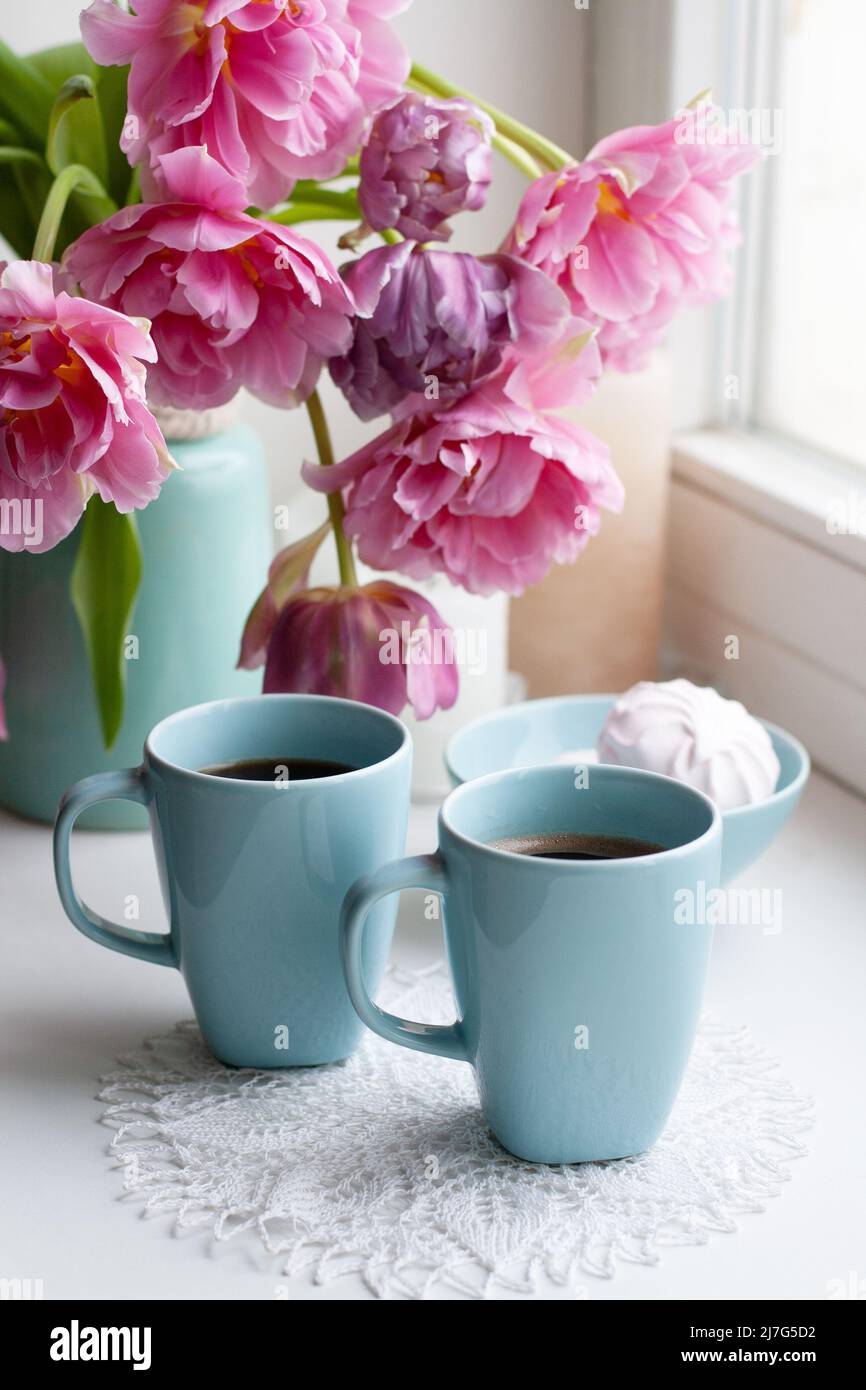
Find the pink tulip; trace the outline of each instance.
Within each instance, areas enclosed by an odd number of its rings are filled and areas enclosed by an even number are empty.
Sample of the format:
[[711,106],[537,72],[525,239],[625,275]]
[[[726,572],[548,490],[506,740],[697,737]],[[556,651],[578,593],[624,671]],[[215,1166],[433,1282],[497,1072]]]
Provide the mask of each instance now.
[[226,403],[244,386],[269,404],[294,407],[311,395],[325,359],[345,352],[351,340],[352,298],[329,260],[315,244],[288,228],[245,214],[245,188],[202,148],[189,148],[161,157],[162,178],[172,202],[128,207],[82,235],[66,252],[65,263],[88,294],[121,311],[148,315],[159,358],[148,378],[149,397],[156,403],[197,410]]
[[269,640],[263,692],[294,692],[333,695],[365,702],[397,715],[410,703],[419,719],[429,718],[437,708],[449,709],[457,698],[459,682],[452,633],[432,604],[415,592],[384,579],[359,588],[317,588],[298,593],[283,606]]
[[145,404],[145,362],[154,362],[156,354],[146,323],[54,288],[51,266],[29,260],[7,264],[0,275],[0,545],[9,550],[47,551],[72,532],[93,492],[122,512],[142,508],[155,499],[172,466],[161,432]]
[[707,108],[700,108],[700,120],[690,121],[683,114],[658,126],[628,128],[598,143],[583,163],[540,177],[527,190],[505,249],[544,269],[570,295],[573,310],[600,327],[599,344],[605,365],[624,371],[641,367],[679,307],[718,299],[730,282],[729,250],[738,242],[737,222],[728,204],[731,180],[760,159],[759,151],[716,123],[717,140],[705,142],[694,135],[704,127]]
[[587,395],[601,366],[586,323],[574,323],[570,337],[554,352],[541,350],[526,358],[512,352],[497,374],[445,409],[434,409],[404,418],[343,463],[323,469],[305,464],[304,479],[324,493],[345,488],[345,532],[357,540],[359,558],[376,569],[397,569],[418,580],[440,572],[473,593],[489,594],[501,589],[515,595],[544,578],[552,563],[574,561],[600,525],[599,507],[620,510],[624,495],[604,445],[585,429],[545,411]]
[[81,15],[81,32],[91,56],[101,65],[131,65],[128,90],[129,110],[121,144],[132,165],[141,163],[144,194],[155,202],[162,187],[161,156],[181,148],[203,145],[248,191],[246,200],[267,208],[287,196],[297,178],[323,179],[335,176],[360,145],[368,115],[399,91],[409,71],[409,57],[386,20],[406,7],[410,0],[175,0],[137,0],[134,14],[126,13],[109,0],[95,0]]

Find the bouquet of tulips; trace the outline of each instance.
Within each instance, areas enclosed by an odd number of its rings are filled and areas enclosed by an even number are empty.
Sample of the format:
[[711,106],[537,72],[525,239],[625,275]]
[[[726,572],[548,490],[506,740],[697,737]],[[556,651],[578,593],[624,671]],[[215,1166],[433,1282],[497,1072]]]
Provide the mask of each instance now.
[[[639,368],[681,305],[711,301],[725,291],[737,231],[727,199],[731,180],[759,157],[703,99],[662,125],[631,128],[602,140],[582,161],[504,113],[411,61],[389,22],[410,0],[96,0],[81,13],[82,43],[22,58],[0,45],[0,231],[16,256],[0,272],[0,547],[45,551],[79,528],[72,595],[86,635],[107,743],[120,727],[123,705],[121,645],[142,569],[133,515],[171,485],[172,462],[152,407],[206,409],[228,403],[242,387],[277,408],[307,407],[319,452],[303,479],[327,498],[328,522],[275,557],[241,640],[241,665],[264,668],[264,689],[341,694],[399,713],[409,702],[421,718],[455,702],[458,679],[436,608],[411,588],[383,579],[359,585],[354,560],[419,581],[439,572],[475,594],[520,593],[558,563],[573,562],[600,525],[600,508],[620,509],[623,492],[602,442],[558,412],[591,396],[602,371]],[[497,250],[477,257],[449,248],[453,218],[484,205],[496,151],[526,174],[527,190]],[[335,461],[316,381],[324,367],[374,437],[348,459]],[[338,269],[299,225],[340,220],[347,262]],[[310,588],[311,561],[329,534],[337,547],[340,585]],[[396,630],[413,638],[397,655],[382,637]]]

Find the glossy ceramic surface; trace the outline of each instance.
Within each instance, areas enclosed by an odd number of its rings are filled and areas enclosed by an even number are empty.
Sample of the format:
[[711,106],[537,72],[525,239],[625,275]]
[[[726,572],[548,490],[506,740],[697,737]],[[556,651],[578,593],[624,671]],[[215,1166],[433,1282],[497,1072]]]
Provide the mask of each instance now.
[[[69,595],[69,582],[78,547],[78,531],[49,553],[37,555],[0,553],[0,647],[8,672],[6,702],[10,740],[0,744],[0,805],[26,816],[51,823],[64,788],[90,773],[138,763],[149,729],[172,712],[210,700],[258,693],[262,673],[235,670],[244,620],[262,585],[273,541],[264,459],[257,434],[244,425],[206,439],[170,445],[180,469],[167,481],[157,502],[137,515],[145,569],[129,632],[138,639],[138,658],[126,662],[127,698],[123,727],[112,751],[104,748],[84,641]],[[140,808],[113,800],[90,812],[84,823],[88,829],[145,829],[148,819]]]
[[[484,1116],[500,1143],[522,1159],[553,1164],[617,1158],[646,1150],[661,1133],[679,1087],[697,1025],[712,933],[708,923],[677,924],[677,894],[717,887],[721,845],[720,813],[704,795],[670,779],[622,768],[592,767],[588,786],[577,790],[571,767],[544,767],[494,774],[466,784],[451,794],[440,813],[438,852],[386,866],[352,887],[343,909],[343,963],[352,1000],[367,1025],[394,1043],[473,1064]],[[443,895],[445,940],[459,1018],[451,1027],[404,1020],[382,1011],[371,1000],[364,974],[365,937],[381,897],[409,887],[427,888]],[[662,854],[605,862],[570,862],[536,859],[490,848],[489,841],[508,835],[580,830],[635,836],[668,846]]]
[[[446,751],[446,764],[453,787],[498,770],[555,763],[578,765],[593,748],[616,695],[589,695],[556,697],[513,705],[466,725],[451,740]],[[745,870],[763,854],[792,814],[809,777],[810,763],[807,751],[796,738],[772,723],[761,720],[771,739],[782,768],[775,793],[763,802],[722,812],[723,840],[721,882],[727,882]]]
[[[220,1060],[237,1066],[272,1067],[314,1064],[346,1058],[356,1047],[363,1030],[346,992],[339,959],[339,910],[347,889],[358,876],[403,852],[411,771],[411,741],[405,727],[393,717],[363,704],[317,696],[275,695],[220,702],[186,710],[160,723],[148,739],[141,768],[95,775],[71,788],[62,800],[55,830],[55,871],[63,907],[78,930],[100,944],[147,961],[181,969],[205,1040]],[[113,795],[147,806],[170,930],[167,936],[108,923],[81,902],[72,883],[68,847],[75,820],[87,807]],[[229,780],[200,773],[198,767],[256,757],[321,758],[349,764],[359,770],[327,778],[276,784]],[[396,901],[376,909],[364,949],[363,970],[372,989],[383,973],[393,929]]]

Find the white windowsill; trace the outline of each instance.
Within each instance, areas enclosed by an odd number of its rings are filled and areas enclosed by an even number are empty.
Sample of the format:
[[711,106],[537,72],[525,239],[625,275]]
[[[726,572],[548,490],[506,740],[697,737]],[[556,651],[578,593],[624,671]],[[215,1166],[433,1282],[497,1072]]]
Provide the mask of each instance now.
[[[802,448],[765,434],[706,429],[681,435],[674,440],[664,664],[667,671],[689,673],[795,733],[809,748],[815,763],[866,796],[866,633],[862,621],[866,595],[866,470],[824,459]],[[828,515],[848,506],[852,533],[840,535],[827,527]],[[728,656],[732,637],[736,639],[736,657]]]
[[[674,441],[673,458],[674,475],[793,536],[829,553],[834,559],[866,570],[866,468],[817,454],[806,447],[767,433],[724,429],[702,429],[678,435]],[[826,522],[834,505],[846,505],[851,496],[858,497],[863,515],[859,534],[833,534]]]

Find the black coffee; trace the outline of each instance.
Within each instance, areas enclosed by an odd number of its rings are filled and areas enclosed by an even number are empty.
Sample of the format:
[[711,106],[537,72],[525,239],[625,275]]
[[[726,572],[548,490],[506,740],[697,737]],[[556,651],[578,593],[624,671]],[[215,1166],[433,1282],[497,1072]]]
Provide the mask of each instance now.
[[202,767],[199,771],[205,774],[229,779],[262,782],[283,783],[331,777],[357,770],[349,765],[336,761],[317,759],[279,758],[242,760]]
[[589,833],[554,833],[506,837],[491,842],[491,847],[531,857],[572,861],[601,861],[637,857],[661,852],[665,847],[659,844],[629,837]]

